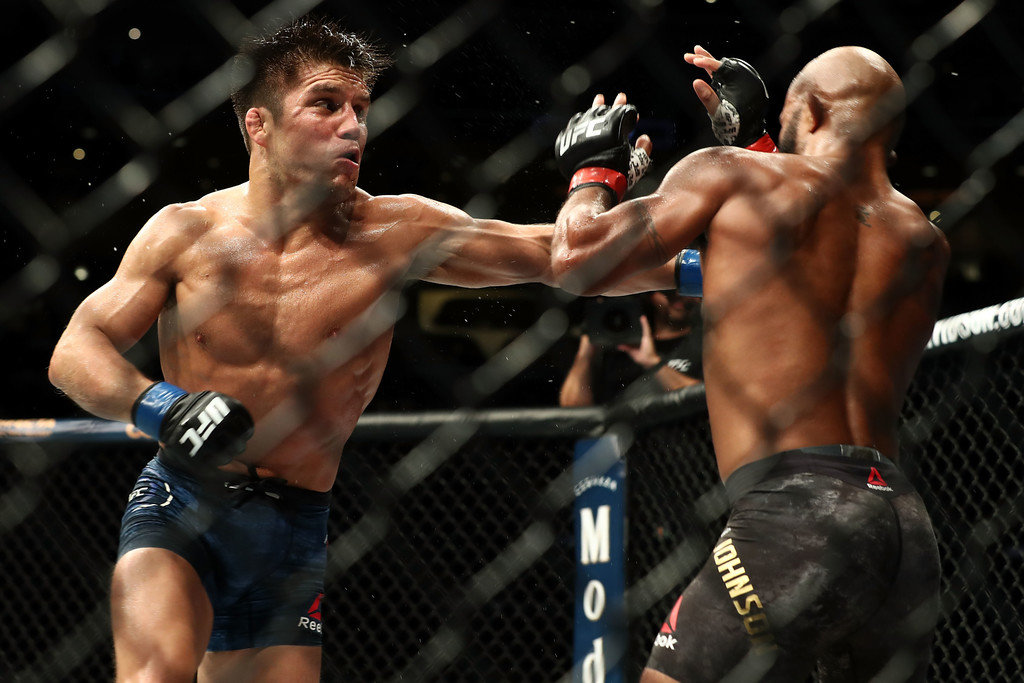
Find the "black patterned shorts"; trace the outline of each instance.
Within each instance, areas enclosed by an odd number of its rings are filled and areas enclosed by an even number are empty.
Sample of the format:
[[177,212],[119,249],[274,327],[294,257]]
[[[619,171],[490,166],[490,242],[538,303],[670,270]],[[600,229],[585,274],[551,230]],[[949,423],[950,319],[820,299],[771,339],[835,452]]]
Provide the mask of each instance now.
[[839,445],[787,451],[739,468],[725,484],[732,506],[727,525],[705,565],[679,598],[656,638],[647,666],[681,681],[803,681],[816,665],[820,681],[919,681],[925,679],[938,612],[939,560],[935,537],[926,509],[912,485],[892,462],[873,449]]

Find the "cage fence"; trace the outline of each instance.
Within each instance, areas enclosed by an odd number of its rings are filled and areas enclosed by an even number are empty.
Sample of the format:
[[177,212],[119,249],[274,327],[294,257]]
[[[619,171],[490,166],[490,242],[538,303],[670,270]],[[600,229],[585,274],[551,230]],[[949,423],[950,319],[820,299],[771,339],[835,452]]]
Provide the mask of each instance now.
[[[377,415],[358,430],[341,469],[330,524],[330,553],[351,551],[338,545],[356,525],[375,515],[379,531],[360,555],[329,574],[325,604],[324,680],[557,680],[571,672],[575,546],[572,525],[570,470],[574,440],[618,424],[609,411],[583,409],[507,410],[476,412],[477,434],[451,451],[431,474],[399,495],[391,482],[405,457],[451,418],[443,414]],[[933,680],[1013,681],[1024,655],[1024,620],[1016,606],[1024,598],[1020,438],[1021,334],[999,338],[939,347],[927,354],[904,409],[901,464],[921,491],[933,519],[942,557],[942,613],[932,668]],[[2,606],[3,667],[14,680],[104,680],[113,674],[106,600],[119,517],[138,468],[153,454],[151,445],[6,441],[2,556],[7,597]],[[714,467],[702,391],[686,389],[638,412],[633,442],[628,451],[627,609],[629,616],[628,680],[638,678],[654,635],[681,589],[704,561],[724,522],[725,503]]]
[[[182,2],[160,26],[127,0],[40,0],[18,4],[5,31],[12,49],[0,66],[0,112],[6,143],[0,155],[0,204],[6,248],[0,319],[27,359],[9,370],[8,386],[45,386],[45,360],[70,312],[94,281],[90,269],[108,275],[134,230],[160,205],[214,189],[240,168],[219,140],[236,134],[223,109],[233,84],[229,60],[243,34],[268,30],[309,11],[336,14],[398,46],[395,69],[380,84],[367,127],[384,171],[366,177],[372,189],[408,180],[477,215],[534,216],[558,210],[549,156],[554,133],[599,84],[627,68],[640,89],[658,89],[661,106],[681,110],[690,76],[662,30],[686,23],[679,8],[649,0],[552,7],[550,3],[525,3],[536,21],[522,18],[522,4],[491,1],[365,5],[304,0]],[[324,667],[325,680],[559,680],[572,670],[574,551],[571,472],[574,439],[621,426],[615,412],[528,410],[488,413],[471,410],[550,349],[570,328],[562,300],[469,377],[469,409],[448,415],[418,414],[364,422],[344,456],[331,515]],[[942,616],[933,670],[935,680],[1012,681],[1020,668],[1024,641],[1021,518],[1020,336],[981,335],[973,343],[942,344],[926,356],[904,409],[902,464],[922,492],[937,528],[943,565]],[[122,503],[152,449],[148,444],[4,441],[0,547],[6,596],[0,607],[0,677],[18,680],[105,680],[113,676],[107,598]],[[945,54],[983,44],[1011,79],[1024,80],[1024,63],[1003,2],[972,0],[928,8],[914,22],[894,4],[742,2],[690,12],[713,24],[725,52],[738,49],[775,85],[792,74],[823,41],[820,28],[855,19],[904,76],[921,136],[937,139],[937,153],[958,163],[933,169],[946,182],[928,211],[951,236],[987,206],[1024,141],[1024,108],[966,129],[940,98]],[[688,391],[686,411],[651,408],[654,418],[628,422],[628,672],[635,679],[678,590],[702,563],[720,530],[724,509],[700,391]],[[503,113],[496,119],[458,110],[458,85],[438,96],[423,87],[476,60],[513,94],[483,90],[480,97]],[[690,146],[709,143],[703,112],[685,109]],[[410,142],[434,178],[425,181],[404,168]],[[1019,233],[1004,229],[993,249],[1019,250]],[[460,139],[490,138],[484,158],[468,153]],[[157,363],[153,343],[132,350],[138,365]],[[562,40],[558,52],[549,46],[569,32],[592,33],[589,41]],[[63,409],[44,389],[41,416]],[[521,209],[516,190],[537,198],[533,209]],[[668,162],[637,189],[652,190]],[[37,142],[56,135],[62,154]],[[26,417],[12,401],[4,417]],[[737,31],[750,45],[730,41],[729,31]],[[87,123],[68,122],[72,110]],[[666,156],[688,151],[679,143]]]

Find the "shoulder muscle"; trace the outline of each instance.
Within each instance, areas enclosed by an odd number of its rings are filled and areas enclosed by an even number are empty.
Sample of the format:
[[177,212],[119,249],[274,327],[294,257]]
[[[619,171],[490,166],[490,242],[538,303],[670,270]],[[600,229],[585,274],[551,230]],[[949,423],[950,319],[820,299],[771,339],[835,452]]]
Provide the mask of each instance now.
[[119,269],[119,273],[128,273],[139,270],[155,275],[170,270],[179,256],[200,238],[212,225],[210,211],[197,202],[167,205],[149,219],[129,245]]

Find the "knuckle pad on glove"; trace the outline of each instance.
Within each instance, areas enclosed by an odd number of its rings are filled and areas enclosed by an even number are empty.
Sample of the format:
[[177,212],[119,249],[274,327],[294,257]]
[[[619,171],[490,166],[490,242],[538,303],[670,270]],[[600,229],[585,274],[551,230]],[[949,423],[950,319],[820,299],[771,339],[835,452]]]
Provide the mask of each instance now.
[[555,149],[556,161],[560,171],[568,178],[578,169],[588,167],[602,167],[625,173],[629,169],[631,148],[628,142],[628,136],[635,126],[638,119],[636,108],[631,105],[600,105],[570,118],[568,125],[557,135]]
[[213,391],[205,391],[189,395],[174,405],[167,415],[161,433],[161,439],[166,447],[196,462],[215,466],[226,463],[243,450],[246,442],[253,434],[254,422],[248,411],[237,399]]

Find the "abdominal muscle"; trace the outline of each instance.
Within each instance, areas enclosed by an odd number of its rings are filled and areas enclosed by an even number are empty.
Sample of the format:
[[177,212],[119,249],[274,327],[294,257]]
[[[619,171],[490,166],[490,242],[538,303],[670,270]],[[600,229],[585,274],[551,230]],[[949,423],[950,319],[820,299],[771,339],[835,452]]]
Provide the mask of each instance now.
[[254,417],[255,430],[243,453],[230,463],[221,467],[222,471],[244,473],[255,467],[257,476],[284,478],[290,486],[320,491],[330,491],[336,478],[343,448],[363,411],[377,390],[387,360],[392,334],[391,329],[366,345],[357,354],[341,364],[306,354],[289,357],[271,356],[246,365],[235,365],[219,361],[192,340],[179,344],[185,348],[164,349],[164,372],[167,380],[190,391],[215,390],[238,399]]

